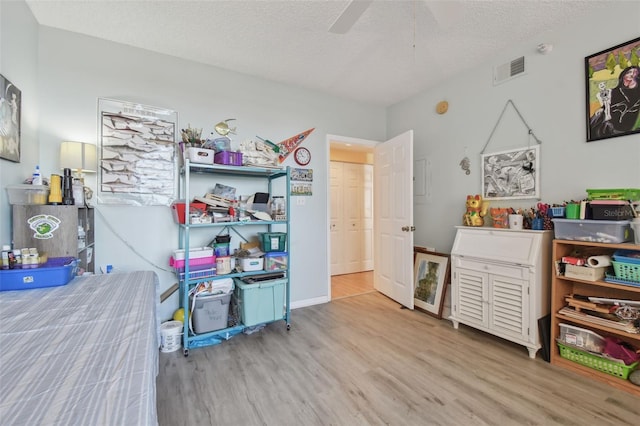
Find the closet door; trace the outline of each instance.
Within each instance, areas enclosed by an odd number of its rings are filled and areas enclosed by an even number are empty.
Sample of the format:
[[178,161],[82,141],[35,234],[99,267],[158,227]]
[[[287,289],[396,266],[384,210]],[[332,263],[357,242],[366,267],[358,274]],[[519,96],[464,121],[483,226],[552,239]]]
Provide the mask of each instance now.
[[343,163],[344,168],[343,181],[344,206],[343,210],[343,214],[345,229],[343,241],[345,247],[346,273],[353,273],[362,271],[362,259],[364,250],[363,233],[363,227],[361,221],[363,207],[362,184],[362,164]]
[[344,258],[344,251],[345,249],[342,237],[344,233],[343,216],[343,192],[342,188],[343,174],[343,163],[332,161],[330,163],[330,194],[331,198],[330,217],[330,228],[331,250],[330,256],[331,262],[331,275],[336,275],[345,274],[346,269]]

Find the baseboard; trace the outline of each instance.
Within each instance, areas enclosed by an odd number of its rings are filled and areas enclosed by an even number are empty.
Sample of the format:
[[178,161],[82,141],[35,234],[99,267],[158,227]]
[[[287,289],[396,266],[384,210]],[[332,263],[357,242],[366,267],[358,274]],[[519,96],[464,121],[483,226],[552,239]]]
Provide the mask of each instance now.
[[326,296],[321,297],[309,299],[308,299],[291,303],[291,309],[295,309],[300,308],[327,303],[331,300]]

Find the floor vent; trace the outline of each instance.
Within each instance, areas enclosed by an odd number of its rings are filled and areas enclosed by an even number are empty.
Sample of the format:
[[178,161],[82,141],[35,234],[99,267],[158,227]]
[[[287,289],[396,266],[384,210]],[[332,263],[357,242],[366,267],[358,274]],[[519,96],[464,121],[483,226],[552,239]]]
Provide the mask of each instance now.
[[509,62],[498,66],[494,68],[494,80],[493,78],[494,85],[498,85],[518,76],[525,74],[525,57],[523,56],[513,60]]

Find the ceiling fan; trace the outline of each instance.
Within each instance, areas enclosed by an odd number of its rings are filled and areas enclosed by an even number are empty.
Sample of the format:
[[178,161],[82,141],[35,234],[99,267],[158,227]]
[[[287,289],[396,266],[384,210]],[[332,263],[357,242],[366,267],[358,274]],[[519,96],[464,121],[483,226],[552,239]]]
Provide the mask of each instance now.
[[372,0],[352,0],[334,22],[329,29],[329,32],[337,34],[346,34],[366,10],[372,2]]
[[[420,0],[426,7],[439,27],[443,28],[448,27],[458,20],[462,13],[461,1],[434,1]],[[351,0],[343,11],[330,27],[328,31],[335,34],[346,34],[360,18],[373,2],[373,0]],[[414,0],[415,4],[419,0]]]

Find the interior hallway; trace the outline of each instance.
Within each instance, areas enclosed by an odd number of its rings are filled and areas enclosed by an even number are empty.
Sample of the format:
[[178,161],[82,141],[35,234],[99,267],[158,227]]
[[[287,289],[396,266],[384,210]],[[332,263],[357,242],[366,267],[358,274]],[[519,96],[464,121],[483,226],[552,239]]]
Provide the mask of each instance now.
[[352,274],[336,275],[331,277],[331,296],[332,300],[335,300],[347,297],[369,293],[374,291],[373,280],[373,271],[366,271]]

